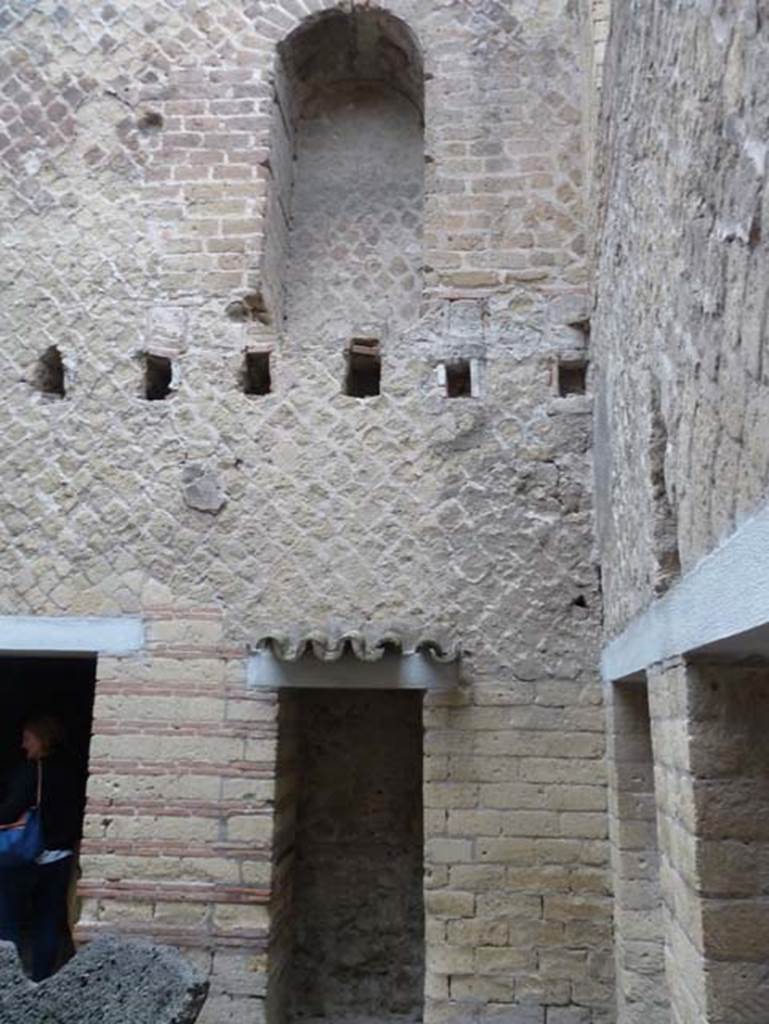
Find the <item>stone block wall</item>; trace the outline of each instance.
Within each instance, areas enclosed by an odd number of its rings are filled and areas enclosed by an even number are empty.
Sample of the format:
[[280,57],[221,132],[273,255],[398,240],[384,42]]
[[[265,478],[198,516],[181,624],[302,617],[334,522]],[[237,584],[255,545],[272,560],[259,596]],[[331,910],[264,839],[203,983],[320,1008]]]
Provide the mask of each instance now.
[[767,256],[766,138],[769,131],[769,97],[765,72],[769,31],[753,0],[714,5],[640,0],[615,7],[605,74],[599,168],[602,225],[592,340],[597,365],[596,452],[597,505],[608,628],[614,634],[677,577],[678,567],[688,571],[765,501],[769,487],[767,455],[767,381],[763,366]]
[[673,1021],[705,1020],[715,1022],[741,1020],[758,1023],[765,1016],[767,959],[765,890],[769,876],[766,859],[767,757],[764,735],[769,707],[766,670],[691,663],[671,666],[650,675],[650,699],[656,758],[656,780],[668,981]]
[[611,976],[610,948],[611,906],[607,882],[605,793],[598,763],[603,751],[602,709],[593,687],[520,683],[515,697],[502,688],[474,694],[426,696],[425,791],[428,1006],[456,1005],[468,1016],[502,1014],[512,1001],[522,1020],[545,1021],[544,1012],[578,1020],[592,1001],[603,1001]]
[[302,783],[299,749],[299,731],[300,709],[297,691],[283,690],[278,696],[278,742],[275,772],[274,834],[272,845],[273,868],[270,913],[269,971],[266,995],[265,1018],[270,1021],[284,1019],[290,999],[292,979],[291,974],[295,935],[295,898],[294,893],[297,807]]
[[765,733],[768,704],[766,668],[704,662],[672,663],[650,670],[647,681],[637,678],[616,683],[608,694],[610,814],[615,903],[618,1023],[625,1024],[642,1021],[721,1024],[734,1020],[760,1024],[766,1013],[766,888],[769,877],[766,853],[767,782]]
[[665,977],[664,945],[655,788],[655,764],[646,680],[642,678],[622,682],[607,688],[607,755],[609,770],[609,810],[612,870],[614,885],[614,932],[617,992],[617,1024],[667,1024],[670,1020],[670,1002]]

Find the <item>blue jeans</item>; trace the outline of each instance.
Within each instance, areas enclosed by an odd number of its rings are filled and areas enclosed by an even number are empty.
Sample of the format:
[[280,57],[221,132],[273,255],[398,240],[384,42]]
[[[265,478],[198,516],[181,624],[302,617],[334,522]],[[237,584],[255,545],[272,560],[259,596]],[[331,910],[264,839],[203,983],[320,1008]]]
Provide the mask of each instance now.
[[62,944],[66,943],[68,953],[71,949],[71,939],[68,926],[67,897],[73,857],[67,857],[46,865],[34,865],[0,869],[0,939],[14,942],[21,956],[22,926],[27,925],[29,929],[32,979],[39,982],[54,973]]

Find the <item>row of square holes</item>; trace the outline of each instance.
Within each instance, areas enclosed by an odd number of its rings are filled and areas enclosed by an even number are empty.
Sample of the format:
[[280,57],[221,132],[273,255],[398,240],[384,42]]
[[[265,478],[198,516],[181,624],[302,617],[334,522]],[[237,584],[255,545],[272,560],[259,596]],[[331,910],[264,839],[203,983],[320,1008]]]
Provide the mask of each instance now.
[[[358,398],[375,397],[381,393],[381,359],[378,340],[373,339],[353,339],[347,353],[347,368],[344,384],[344,394]],[[246,395],[263,396],[271,393],[272,387],[269,352],[246,352],[239,380],[243,391]],[[163,400],[171,394],[172,366],[170,358],[144,353],[144,397],[149,401]],[[64,367],[59,350],[54,345],[47,349],[38,362],[35,384],[41,392],[65,397]],[[447,398],[474,397],[472,363],[466,359],[456,359],[442,365],[440,378]],[[582,361],[560,361],[558,365],[558,389],[561,396],[584,394],[586,389],[586,363]]]

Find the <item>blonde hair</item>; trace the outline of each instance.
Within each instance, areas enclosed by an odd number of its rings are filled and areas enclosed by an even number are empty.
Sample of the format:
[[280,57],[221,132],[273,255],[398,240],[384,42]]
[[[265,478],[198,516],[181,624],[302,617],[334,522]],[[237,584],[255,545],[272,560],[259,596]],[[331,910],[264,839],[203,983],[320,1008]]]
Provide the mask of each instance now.
[[51,715],[44,715],[29,720],[24,723],[24,730],[33,733],[41,742],[43,756],[51,755],[64,740],[64,730],[60,721]]

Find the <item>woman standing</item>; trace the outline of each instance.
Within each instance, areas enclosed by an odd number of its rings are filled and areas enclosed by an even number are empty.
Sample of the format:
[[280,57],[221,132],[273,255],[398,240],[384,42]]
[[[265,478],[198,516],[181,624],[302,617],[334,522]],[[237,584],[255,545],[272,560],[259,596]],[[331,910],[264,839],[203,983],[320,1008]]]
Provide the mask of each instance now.
[[37,802],[38,782],[41,787],[40,814],[44,848],[34,864],[0,869],[0,939],[14,942],[19,950],[21,921],[26,920],[29,926],[33,980],[40,981],[54,973],[60,948],[64,942],[71,955],[72,945],[68,922],[67,899],[75,849],[80,837],[83,807],[82,782],[76,761],[66,753],[61,724],[49,715],[28,721],[24,726],[21,745],[26,757],[11,774],[4,798],[0,804],[0,827],[15,823]]

